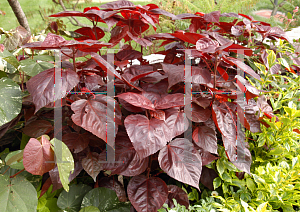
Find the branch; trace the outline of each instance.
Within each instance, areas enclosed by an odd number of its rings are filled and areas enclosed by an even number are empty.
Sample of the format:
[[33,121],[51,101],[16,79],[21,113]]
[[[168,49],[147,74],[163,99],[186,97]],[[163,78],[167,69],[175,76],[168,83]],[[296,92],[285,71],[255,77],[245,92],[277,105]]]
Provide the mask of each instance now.
[[[273,5],[274,6],[275,6],[274,2],[271,0],[270,1]],[[55,1],[56,0],[54,0],[54,1]]]
[[282,7],[286,2],[286,0],[285,0],[278,5],[280,7]]
[[31,32],[28,22],[28,21],[24,13],[18,0],[8,0],[8,2],[14,13],[20,25],[26,29],[29,33]]

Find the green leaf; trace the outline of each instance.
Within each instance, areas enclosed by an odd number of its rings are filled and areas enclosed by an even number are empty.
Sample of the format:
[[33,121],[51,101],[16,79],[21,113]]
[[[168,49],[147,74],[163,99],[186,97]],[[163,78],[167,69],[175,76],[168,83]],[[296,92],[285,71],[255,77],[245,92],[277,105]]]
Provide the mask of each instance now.
[[266,50],[268,54],[267,58],[269,69],[276,64],[276,56],[273,50],[267,50],[269,49]]
[[53,150],[55,154],[56,158],[56,161],[59,173],[59,176],[64,189],[68,192],[69,190],[69,185],[68,187],[69,182],[69,178],[70,172],[73,172],[74,168],[74,160],[72,155],[70,151],[66,145],[61,141],[55,138],[53,138],[50,142],[53,146]]
[[214,189],[218,188],[221,184],[221,182],[222,182],[220,177],[218,177],[214,179],[213,182]]
[[18,176],[14,178],[10,178],[9,176],[5,175],[0,175],[0,211],[7,212],[14,212],[18,211],[27,212],[36,212],[38,201],[37,197],[37,193],[35,189],[32,184],[27,181],[24,177]]
[[256,187],[254,181],[250,178],[246,178],[246,184],[248,188],[251,192],[255,192],[254,191]]
[[220,175],[222,175],[225,169],[225,164],[223,162],[223,160],[222,162],[219,158],[216,163],[217,169]]
[[225,172],[221,175],[223,180],[227,182],[231,182],[230,183],[232,182],[232,178],[230,176],[227,172]]
[[100,212],[100,211],[97,207],[93,206],[90,206],[82,208],[79,212]]
[[18,169],[24,169],[23,162],[23,150],[18,150],[16,151],[11,152],[6,156],[5,161],[7,166],[8,164],[11,168]]
[[287,18],[289,19],[293,19],[293,15],[289,12],[287,14]]
[[99,187],[94,189],[93,189],[86,194],[83,199],[81,207],[94,206],[98,208],[101,212],[130,212],[130,204],[120,202],[116,194],[116,192],[110,189],[103,187]]
[[2,51],[4,52],[0,52],[0,57],[8,63],[12,65],[15,69],[19,69],[18,68],[20,64],[20,63],[17,59],[13,54],[6,50]]
[[89,192],[92,188],[89,186],[82,184],[77,184],[79,185],[74,184],[70,186],[70,188],[69,192],[63,191],[61,193],[58,198],[57,204],[59,208],[67,212],[78,212],[80,209],[83,198],[87,192]]
[[266,67],[262,64],[254,62],[255,66],[263,73],[265,73],[266,69]]
[[269,202],[265,202],[261,204],[257,207],[257,208],[256,212],[265,212],[267,207],[267,203]]
[[0,70],[0,79],[4,77],[7,77],[7,74],[3,71]]
[[49,61],[54,61],[55,59],[55,57],[54,56],[46,55],[38,55],[36,56],[35,57],[34,55],[33,60],[37,61],[36,60],[46,61],[51,62]]
[[23,60],[19,63],[21,63],[21,67],[22,71],[23,71],[28,75],[33,77],[34,76],[45,70],[49,69],[54,67],[54,65],[50,63],[46,62],[36,62],[35,60],[27,59],[25,60]]
[[277,58],[281,65],[283,65],[285,68],[289,68],[289,65],[287,61],[283,58]]
[[14,82],[10,79],[6,78],[1,78],[0,81],[0,126],[1,126],[15,118],[21,111],[22,103],[22,93],[19,85]]

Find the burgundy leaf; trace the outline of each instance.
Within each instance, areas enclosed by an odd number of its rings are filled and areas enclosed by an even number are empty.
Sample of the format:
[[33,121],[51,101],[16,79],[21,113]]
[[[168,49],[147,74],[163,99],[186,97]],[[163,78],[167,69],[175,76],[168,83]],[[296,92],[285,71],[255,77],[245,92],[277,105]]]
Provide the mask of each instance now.
[[175,31],[177,32],[170,34],[176,37],[177,38],[181,39],[182,41],[190,43],[196,45],[196,43],[199,39],[203,38],[207,37],[206,36],[198,34],[199,33],[192,33],[186,32],[179,30],[180,31]]
[[206,69],[198,67],[192,67],[192,82],[195,83],[200,84],[204,84],[206,85],[210,83],[211,79],[211,75],[208,69]]
[[237,99],[237,110],[240,121],[246,128],[247,129],[254,133],[261,132],[259,117],[259,109],[255,101],[256,100],[251,99],[248,101],[248,105],[244,100],[241,100]]
[[203,166],[202,168],[202,172],[200,180],[201,183],[212,191],[214,190],[213,181],[214,179],[218,177],[218,174],[212,169],[206,168],[208,167]]
[[113,66],[112,66],[103,58],[99,55],[95,53],[91,53],[91,57],[95,60],[98,65],[109,74],[112,76],[114,76],[121,80],[122,80],[122,78],[120,74],[115,70]]
[[25,170],[34,175],[42,175],[47,172],[54,168],[55,164],[54,159],[54,151],[52,150],[50,142],[43,136],[42,136],[40,141],[36,139],[32,138],[30,139],[24,149],[23,158],[23,163]]
[[175,206],[173,202],[173,199],[176,199],[177,203],[181,205],[184,205],[186,208],[187,210],[189,207],[189,202],[188,195],[184,190],[179,187],[175,185],[168,185],[168,198],[166,202],[165,202],[170,208],[174,208]]
[[61,36],[50,33],[48,33],[44,41],[42,42],[38,42],[28,43],[22,46],[22,48],[27,48],[40,50],[51,49],[59,49],[65,45],[66,45],[72,41],[67,41]]
[[138,212],[157,212],[158,208],[159,210],[168,198],[168,189],[166,184],[162,179],[154,177],[148,178],[147,177],[143,175],[139,175],[132,178],[129,182],[127,189],[128,197],[131,203],[137,211]]
[[[120,131],[122,132],[119,132],[116,138],[115,149],[115,162],[109,162],[104,164],[103,167],[104,170],[111,170],[113,174],[117,174],[125,176],[135,176],[140,174],[145,171],[148,166],[149,158],[149,157],[143,158],[145,159],[140,159],[140,158],[133,146],[126,132]],[[100,158],[104,161],[106,160],[106,151],[104,151],[100,154]]]
[[224,47],[224,51],[228,52],[228,51],[230,52],[241,53],[247,56],[252,56],[253,51],[252,50],[252,49],[242,46],[238,44],[231,44],[231,45],[225,48]]
[[211,98],[203,97],[198,97],[197,99],[193,99],[193,102],[198,105],[204,108],[204,109],[210,106],[211,104],[211,100],[212,102]]
[[232,65],[235,65],[243,71],[255,78],[259,80],[260,80],[260,76],[258,74],[254,72],[252,68],[251,68],[243,62],[237,59],[230,57],[223,58],[225,57],[222,58],[224,59],[226,63],[227,62]]
[[128,31],[127,34],[130,38],[139,44],[144,47],[151,46],[153,43],[146,39],[142,38],[139,37],[134,35]]
[[227,81],[229,77],[227,73],[224,69],[219,66],[217,66],[217,69],[221,76],[225,81]]
[[150,121],[145,115],[136,114],[138,115],[131,115],[127,116],[124,122],[125,127],[129,137],[135,149],[139,155],[141,159],[142,159],[150,155],[155,153],[159,150],[163,148],[169,140],[168,138],[170,137],[168,128],[164,121],[153,118]]
[[56,165],[55,168],[49,171],[49,173],[53,187],[52,192],[53,192],[63,187],[61,182],[60,179],[58,168]]
[[89,39],[90,40],[78,41],[74,41],[74,40],[66,44],[60,46],[61,48],[65,47],[74,49],[79,50],[83,52],[92,52],[94,53],[100,51],[98,50],[104,47],[111,47],[112,44],[110,43],[104,43],[97,40],[93,40]]
[[52,184],[51,178],[49,177],[43,184],[41,190],[41,192],[39,198],[43,196],[48,190]]
[[167,81],[164,80],[155,84],[150,83],[146,83],[141,85],[142,89],[147,92],[155,92],[159,94],[166,94],[168,89],[168,85]]
[[218,23],[219,21],[220,15],[221,17],[220,11],[213,11],[213,12],[206,14],[204,14],[204,17],[203,17],[206,22],[214,22]]
[[112,10],[121,9],[127,8],[128,9],[134,9],[135,7],[135,6],[132,2],[124,0],[118,0],[120,1],[115,1],[104,4],[103,4],[99,7]]
[[109,177],[102,177],[99,181],[98,183],[99,187],[105,187],[115,191],[117,195],[120,202],[126,202],[127,200],[127,199],[124,187],[123,186],[119,181],[113,178]]
[[97,75],[91,75],[89,76],[85,76],[86,80],[85,78],[85,85],[88,90],[92,91],[97,85],[101,85],[101,86],[105,85],[105,84],[102,79],[101,76]]
[[[94,97],[90,97],[89,99],[81,99],[76,101],[72,103],[71,108],[75,114],[73,114],[71,118],[76,125],[80,126],[86,130],[92,133],[106,142],[106,123],[108,118],[110,122],[114,122],[120,125],[121,123],[121,111],[119,105],[110,97],[103,95],[99,94]],[[112,110],[116,112],[116,117],[107,117],[107,110]],[[115,130],[117,133],[117,124]],[[114,107],[115,104],[115,109]]]
[[70,182],[78,176],[83,169],[81,162],[81,161],[78,160],[74,162],[74,171],[72,172],[70,172],[69,178],[69,182]]
[[[68,69],[64,69],[59,72],[55,71],[55,68],[51,68],[40,73],[30,79],[27,83],[27,88],[32,97],[33,101],[35,105],[35,113],[41,108],[50,103],[60,99],[66,96],[69,91],[78,84],[79,80],[77,73],[72,70]],[[54,88],[54,80],[56,74],[61,74],[62,84],[57,86],[60,86],[59,93],[54,93],[55,89]]]
[[40,137],[42,135],[49,133],[53,128],[52,124],[48,121],[44,120],[35,120],[26,125],[23,129],[23,133],[31,137],[36,138]]
[[162,63],[162,67],[165,73],[166,72],[168,75],[168,84],[169,84],[168,88],[170,88],[174,85],[178,83],[183,81],[184,79],[184,65],[174,65],[170,64]]
[[150,115],[155,118],[159,120],[165,121],[165,112],[162,110],[156,110],[154,111],[150,110]]
[[272,108],[268,103],[265,96],[263,95],[262,95],[258,97],[257,101],[257,105],[262,112],[267,113],[273,113],[273,109]]
[[155,105],[155,109],[166,109],[176,107],[184,106],[184,94],[180,93],[177,93],[173,94],[169,94],[160,99]]
[[129,31],[129,27],[127,26],[116,26],[112,29],[111,34],[111,40],[110,38],[109,43],[112,43],[114,45],[118,44],[123,38],[127,36],[127,32]]
[[137,107],[146,108],[144,109],[154,110],[155,107],[154,106],[150,100],[143,96],[143,95],[131,92],[125,92],[127,93],[123,93],[116,96],[117,97],[124,100],[129,103]]
[[208,108],[204,109],[204,108],[192,102],[191,105],[191,118],[189,113],[187,113],[187,118],[188,118],[194,122],[204,122],[208,120],[210,118],[211,114],[211,110]]
[[259,91],[254,87],[244,78],[238,75],[236,75],[237,84],[242,91],[242,92],[246,94],[245,95],[247,102],[251,99],[255,97],[258,97],[259,95]]
[[137,113],[145,111],[145,109],[140,107],[137,107],[129,103],[121,98],[119,98],[119,101],[123,108],[125,108],[127,111]]
[[176,108],[172,108],[165,111],[165,122],[169,129],[170,133],[170,140],[177,136],[181,135],[183,133],[187,130],[189,126],[189,122],[184,113],[184,112]]
[[201,157],[197,150],[196,150],[191,142],[186,139],[182,138],[177,138],[164,147],[159,153],[158,159],[161,169],[167,173],[171,177],[181,182],[192,186],[200,190],[199,187],[199,182],[201,174],[202,166],[202,162]]
[[209,38],[205,38],[207,37],[203,38],[202,38],[197,41],[196,45],[196,49],[199,51],[207,53],[215,53],[216,49],[219,45],[219,43],[218,42],[213,40]]
[[213,161],[218,159],[219,157],[214,156],[214,155],[209,152],[204,150],[201,148],[200,147],[198,151],[201,157],[202,161],[202,166],[205,166],[209,164]]
[[65,17],[69,16],[78,17],[85,17],[84,13],[79,11],[63,11],[55,14],[53,14],[48,17]]
[[200,126],[193,130],[193,139],[195,142],[195,144],[206,151],[208,151],[212,153],[217,154],[217,148],[218,150],[217,142],[216,131],[206,126]]
[[122,50],[116,54],[116,56],[119,60],[123,61],[121,60],[133,60],[139,58],[143,57],[142,56],[142,53],[138,51],[129,49],[130,50],[124,49],[126,50]]
[[[84,36],[82,36],[78,38],[73,38],[78,41],[79,41],[91,39],[92,40],[98,40],[104,37],[105,33],[104,32],[101,28],[97,27],[92,28],[88,27],[83,27],[73,31],[80,34]],[[95,34],[96,32],[96,36]]]
[[89,152],[86,158],[82,159],[82,166],[85,171],[92,177],[95,182],[96,182],[96,178],[100,172],[102,167],[101,168],[101,164],[97,161],[99,161],[99,154],[95,152]]
[[84,134],[80,134],[73,132],[71,133],[70,133],[63,135],[62,140],[68,147],[69,149],[75,153],[78,153],[82,151],[87,147],[88,147],[89,141],[89,140]]

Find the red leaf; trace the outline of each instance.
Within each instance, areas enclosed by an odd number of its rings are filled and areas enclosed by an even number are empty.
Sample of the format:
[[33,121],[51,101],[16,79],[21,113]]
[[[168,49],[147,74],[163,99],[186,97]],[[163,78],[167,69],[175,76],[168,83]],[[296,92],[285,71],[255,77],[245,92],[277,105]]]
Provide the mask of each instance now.
[[40,199],[43,195],[44,194],[46,193],[52,184],[51,178],[49,177],[44,183],[42,187],[41,192],[39,197]]
[[112,43],[113,45],[114,46],[118,44],[126,35],[127,37],[127,32],[129,31],[129,27],[127,26],[116,26],[112,29],[111,34],[111,40],[110,38],[109,43]]
[[249,99],[251,99],[255,97],[258,97],[259,95],[259,91],[254,87],[246,80],[240,76],[238,75],[236,75],[237,84],[242,91],[243,93],[244,91],[245,95],[247,101],[248,103]]
[[69,149],[75,153],[78,153],[82,151],[87,147],[88,147],[89,141],[90,140],[86,137],[87,136],[83,134],[79,134],[77,133],[74,132],[70,133],[63,135],[62,140],[68,147]]
[[[80,126],[86,130],[92,133],[106,142],[106,121],[114,122],[121,125],[121,111],[117,102],[115,102],[112,98],[105,95],[97,94],[99,95],[95,95],[95,98],[91,97],[88,99],[81,99],[76,101],[72,103],[71,108],[75,114],[73,114],[71,118],[76,125]],[[111,117],[107,116],[107,110],[114,110],[114,104],[115,108],[116,117]],[[117,133],[117,124],[115,130]]]
[[208,151],[212,153],[217,154],[217,150],[218,148],[217,143],[217,139],[215,130],[210,128],[206,126],[200,126],[193,130],[193,139],[195,142],[195,144],[206,151]]
[[116,56],[120,61],[127,60],[133,60],[139,58],[143,57],[142,56],[142,53],[138,51],[129,49],[128,50],[126,49],[124,50],[122,50],[116,54]]
[[162,170],[166,172],[169,176],[181,182],[192,186],[200,190],[199,187],[199,182],[201,174],[202,166],[202,162],[201,157],[198,152],[194,147],[192,143],[186,139],[182,138],[177,138],[171,142],[160,151],[158,158],[159,164]]
[[180,135],[185,132],[188,128],[189,124],[188,120],[185,115],[183,111],[182,113],[179,109],[173,108],[172,108],[165,111],[166,117],[166,118],[165,122],[169,129],[171,138],[169,139],[173,139],[175,137]]
[[201,183],[212,191],[214,190],[213,181],[217,176],[218,178],[218,174],[212,169],[206,168],[208,167],[203,166],[202,168],[202,172],[200,180]]
[[211,75],[208,69],[198,67],[194,66],[193,68],[192,66],[192,81],[193,83],[202,84],[206,85],[210,83],[211,79]]
[[132,2],[124,0],[121,0],[117,1],[111,2],[104,4],[103,4],[99,7],[111,10],[123,9],[127,8],[128,9],[135,9],[135,5]]
[[166,95],[162,98],[156,102],[155,107],[155,109],[166,109],[176,107],[184,106],[184,94],[180,93],[176,93],[174,94],[170,94]]
[[201,157],[202,161],[202,166],[205,166],[209,164],[213,161],[218,159],[219,157],[214,156],[214,155],[209,152],[204,150],[201,148],[200,147],[198,151]]
[[119,181],[113,178],[106,177],[102,177],[99,181],[98,183],[99,187],[105,187],[115,191],[118,198],[120,202],[127,202],[127,199],[124,187],[123,186]]
[[92,177],[95,182],[96,182],[96,178],[102,169],[102,167],[100,163],[98,162],[99,160],[99,154],[95,152],[89,152],[86,158],[82,159],[82,166],[85,171]]
[[83,41],[71,41],[70,43],[63,45],[59,46],[62,48],[64,47],[71,48],[79,50],[83,52],[98,52],[99,50],[100,49],[104,47],[111,47],[112,44],[110,43],[104,43],[97,40],[85,40]]
[[131,115],[127,116],[124,122],[125,127],[129,137],[135,149],[141,158],[144,158],[150,155],[155,153],[159,150],[163,148],[169,140],[170,135],[169,134],[169,130],[165,122],[154,118],[150,120],[144,115],[136,114],[138,115]]
[[187,118],[193,121],[194,122],[204,122],[208,120],[210,118],[211,114],[211,110],[208,108],[204,109],[204,108],[194,103],[191,103],[191,118],[189,113],[187,113]]
[[150,115],[155,118],[159,120],[165,121],[165,112],[162,110],[156,110],[154,111],[150,110]]
[[138,43],[142,46],[144,47],[151,46],[153,43],[148,40],[143,38],[139,38],[139,37],[133,34],[128,31],[127,34],[131,39]]
[[36,138],[40,137],[42,135],[49,133],[53,128],[52,124],[48,121],[44,120],[36,120],[31,122],[23,128],[23,133],[31,137]]
[[213,11],[213,12],[206,14],[205,13],[203,17],[206,22],[214,22],[219,23],[219,19],[221,15],[220,12],[221,11]]
[[177,203],[181,205],[184,205],[186,208],[187,210],[189,207],[189,202],[188,195],[184,190],[179,187],[175,185],[168,185],[168,198],[166,202],[164,203],[168,204],[170,208],[174,208],[175,206],[173,202],[173,199],[176,199]]
[[102,79],[101,76],[97,75],[92,75],[90,76],[85,76],[85,85],[88,90],[92,91],[97,85],[101,85],[101,86],[105,85],[105,84]]
[[79,80],[77,73],[69,69],[61,70],[61,75],[62,83],[60,86],[57,81],[55,85],[60,87],[60,92],[54,94],[55,89],[54,84],[55,75],[60,74],[60,72],[55,71],[55,67],[44,71],[31,78],[27,83],[27,88],[31,95],[36,108],[35,109],[35,113],[41,108],[50,103],[60,99],[66,96],[69,91],[78,84]]
[[42,42],[38,42],[28,43],[22,46],[22,48],[27,48],[40,50],[51,49],[59,49],[63,46],[71,42],[72,41],[67,41],[62,37],[61,36],[50,33],[48,33],[44,41]]
[[53,192],[63,187],[61,183],[59,174],[58,169],[58,168],[56,165],[55,168],[49,171],[49,173],[52,183],[53,187],[52,192]]
[[[252,56],[253,51],[249,48],[242,46],[238,44],[231,44],[231,45],[224,49],[224,51],[228,52],[228,51],[230,52],[241,53],[247,56]],[[240,51],[241,50],[243,51]]]
[[166,184],[162,179],[154,177],[148,178],[147,177],[143,175],[139,175],[132,178],[129,182],[127,189],[128,196],[131,203],[137,211],[138,212],[157,212],[158,208],[159,210],[168,198],[168,189]]
[[196,49],[199,51],[207,53],[214,53],[216,52],[216,48],[220,45],[219,44],[218,42],[206,37],[202,38],[200,38],[196,43]]
[[243,62],[237,59],[230,57],[223,57],[223,60],[224,58],[225,62],[227,62],[232,65],[235,65],[243,71],[255,78],[259,80],[260,80],[260,76],[256,73],[254,72],[252,68],[251,68]]
[[[101,28],[97,27],[92,28],[88,27],[83,27],[73,31],[75,32],[83,35],[83,36],[78,38],[74,38],[75,40],[80,41],[91,39],[92,40],[98,40],[104,37],[105,33],[104,32]],[[95,34],[96,32],[96,36]]]
[[116,97],[120,98],[133,105],[137,107],[139,107],[151,110],[155,110],[155,108],[151,101],[145,97],[143,95],[131,92],[127,92],[117,95]]
[[[145,159],[140,159],[140,158],[133,146],[126,132],[120,131],[122,132],[119,132],[116,138],[115,149],[115,158],[116,162],[106,163],[103,165],[103,169],[106,170],[111,170],[113,174],[117,174],[125,176],[135,176],[140,174],[144,172],[148,166],[149,158],[149,157],[143,158]],[[104,151],[99,155],[104,162],[106,158],[106,151]]]
[[217,66],[217,69],[221,76],[225,81],[227,81],[229,77],[227,73],[224,69],[219,66]]
[[163,63],[162,64],[163,71],[167,73],[168,75],[168,84],[169,84],[168,88],[170,88],[174,85],[178,83],[183,81],[184,79],[184,65],[175,65]]
[[182,31],[175,31],[177,32],[170,34],[172,35],[182,40],[182,41],[190,43],[196,45],[196,43],[199,39],[204,38],[205,38],[207,37],[196,33],[190,33]]
[[25,147],[23,155],[23,163],[25,170],[34,175],[42,175],[55,167],[54,157],[54,153],[51,147],[51,145],[49,141],[43,136],[41,138],[41,142],[36,139],[32,138],[30,139]]

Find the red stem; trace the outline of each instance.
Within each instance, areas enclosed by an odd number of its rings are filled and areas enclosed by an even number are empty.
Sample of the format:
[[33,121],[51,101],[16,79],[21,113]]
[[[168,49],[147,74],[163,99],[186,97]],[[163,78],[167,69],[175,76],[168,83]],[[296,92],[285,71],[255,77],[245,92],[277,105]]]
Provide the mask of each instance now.
[[13,178],[24,171],[25,169],[25,168],[21,170],[15,174],[9,177],[12,178]]

